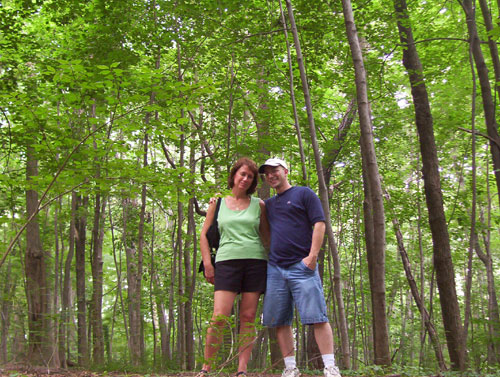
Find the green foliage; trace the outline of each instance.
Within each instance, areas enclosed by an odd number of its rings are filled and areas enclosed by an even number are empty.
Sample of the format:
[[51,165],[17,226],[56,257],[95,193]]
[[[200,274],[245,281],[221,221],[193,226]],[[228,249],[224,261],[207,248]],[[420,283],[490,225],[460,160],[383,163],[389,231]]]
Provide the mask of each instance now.
[[[285,43],[277,2],[249,1],[88,1],[8,1],[0,7],[0,210],[1,245],[4,251],[25,221],[25,190],[32,189],[42,193],[51,185],[43,204],[55,200],[38,214],[51,288],[62,281],[64,260],[68,256],[72,189],[90,202],[77,213],[87,216],[86,264],[87,273],[86,300],[91,299],[91,233],[96,194],[108,199],[103,230],[103,324],[111,329],[112,361],[94,370],[139,373],[185,369],[185,353],[177,349],[180,314],[186,304],[192,304],[196,366],[201,365],[204,337],[213,308],[213,288],[198,275],[188,282],[201,257],[190,226],[198,236],[204,217],[196,214],[189,220],[188,202],[195,197],[203,212],[214,193],[225,192],[228,167],[243,154],[261,162],[269,154],[285,158],[290,163],[290,181],[317,189],[317,177],[296,59],[292,48],[293,87],[304,145],[307,180],[302,182],[299,151],[291,104]],[[424,299],[440,337],[444,339],[439,297],[433,284],[432,242],[421,174],[421,160],[408,79],[401,63],[402,54],[392,5],[378,0],[353,3],[358,31],[363,41],[377,158],[384,186],[392,198],[386,202],[386,289],[392,352],[396,351],[393,372],[408,376],[437,373],[432,346],[419,343],[421,323],[401,265],[392,219],[397,217],[418,287],[423,283]],[[371,310],[362,213],[363,192],[358,119],[354,119],[344,139],[337,140],[339,127],[355,92],[354,74],[340,2],[317,2],[293,1],[309,81],[320,150],[326,162],[331,151],[337,151],[330,180],[332,220],[339,247],[342,285],[350,338],[362,365],[355,371],[343,371],[345,375],[377,375],[385,372],[371,363]],[[473,84],[469,64],[467,29],[462,10],[457,4],[434,2],[409,2],[409,15],[429,92],[441,174],[441,182],[458,292],[463,293],[471,218],[472,165],[470,136],[460,128],[470,128]],[[142,187],[146,186],[142,298],[142,309],[145,350],[143,366],[131,366],[126,335],[128,291],[125,245],[138,245]],[[487,142],[477,137],[477,228],[483,249],[490,248],[497,283],[500,217]],[[486,360],[485,350],[491,341],[487,329],[487,291],[484,265],[474,256],[471,332],[468,344],[470,358],[479,374],[499,375]],[[27,306],[23,287],[25,239],[23,234],[1,269],[2,302],[11,304],[10,344],[17,332],[25,334]],[[171,351],[167,360],[160,360],[158,303],[163,305],[168,318]],[[325,291],[332,323],[336,320],[331,265],[325,258]],[[26,181],[26,153],[30,147],[38,163],[38,175]],[[476,128],[486,134],[482,109],[476,105]],[[70,355],[76,355],[75,330],[71,323]],[[147,165],[143,163],[146,137],[148,141]],[[73,258],[71,288],[76,291]],[[10,280],[19,283],[4,292]],[[498,40],[497,26],[489,35]],[[480,26],[482,39],[488,35]],[[194,281],[194,292],[187,290]]]

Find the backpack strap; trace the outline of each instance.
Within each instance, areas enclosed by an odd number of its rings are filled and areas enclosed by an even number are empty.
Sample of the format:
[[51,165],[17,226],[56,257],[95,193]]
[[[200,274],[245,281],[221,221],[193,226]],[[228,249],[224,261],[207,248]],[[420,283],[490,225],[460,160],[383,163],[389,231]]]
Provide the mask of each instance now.
[[214,216],[213,223],[215,224],[217,223],[218,215],[221,203],[222,198],[218,198],[216,206],[216,208]]

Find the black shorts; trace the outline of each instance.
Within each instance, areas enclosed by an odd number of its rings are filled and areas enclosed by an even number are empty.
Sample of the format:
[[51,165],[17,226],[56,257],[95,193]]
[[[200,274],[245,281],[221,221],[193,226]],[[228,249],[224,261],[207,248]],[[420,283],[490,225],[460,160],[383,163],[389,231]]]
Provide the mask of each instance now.
[[267,261],[258,259],[235,259],[218,262],[216,263],[215,276],[215,284],[214,291],[222,290],[240,293],[241,292],[260,292],[264,293],[266,288],[267,272]]

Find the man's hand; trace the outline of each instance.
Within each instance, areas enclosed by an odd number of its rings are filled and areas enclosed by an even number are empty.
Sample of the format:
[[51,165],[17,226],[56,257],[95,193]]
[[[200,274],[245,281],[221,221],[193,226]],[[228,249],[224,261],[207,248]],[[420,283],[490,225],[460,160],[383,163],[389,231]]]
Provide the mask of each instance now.
[[316,267],[317,263],[317,256],[309,255],[302,260],[305,265],[310,269],[314,271]]
[[217,192],[214,196],[209,199],[209,205],[213,204],[214,203],[219,199],[217,198],[222,198],[222,194],[219,192]]

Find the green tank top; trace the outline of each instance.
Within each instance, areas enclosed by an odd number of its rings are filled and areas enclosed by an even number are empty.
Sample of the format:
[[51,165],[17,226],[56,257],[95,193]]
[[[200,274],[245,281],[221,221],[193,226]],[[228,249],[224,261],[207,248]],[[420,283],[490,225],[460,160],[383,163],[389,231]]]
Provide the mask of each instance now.
[[260,199],[255,197],[251,197],[250,205],[246,209],[238,211],[234,211],[227,208],[224,197],[221,201],[218,217],[218,225],[221,236],[220,243],[216,256],[216,262],[234,259],[260,259],[267,260],[267,254],[262,244],[259,234],[260,217],[261,211],[259,203]]

